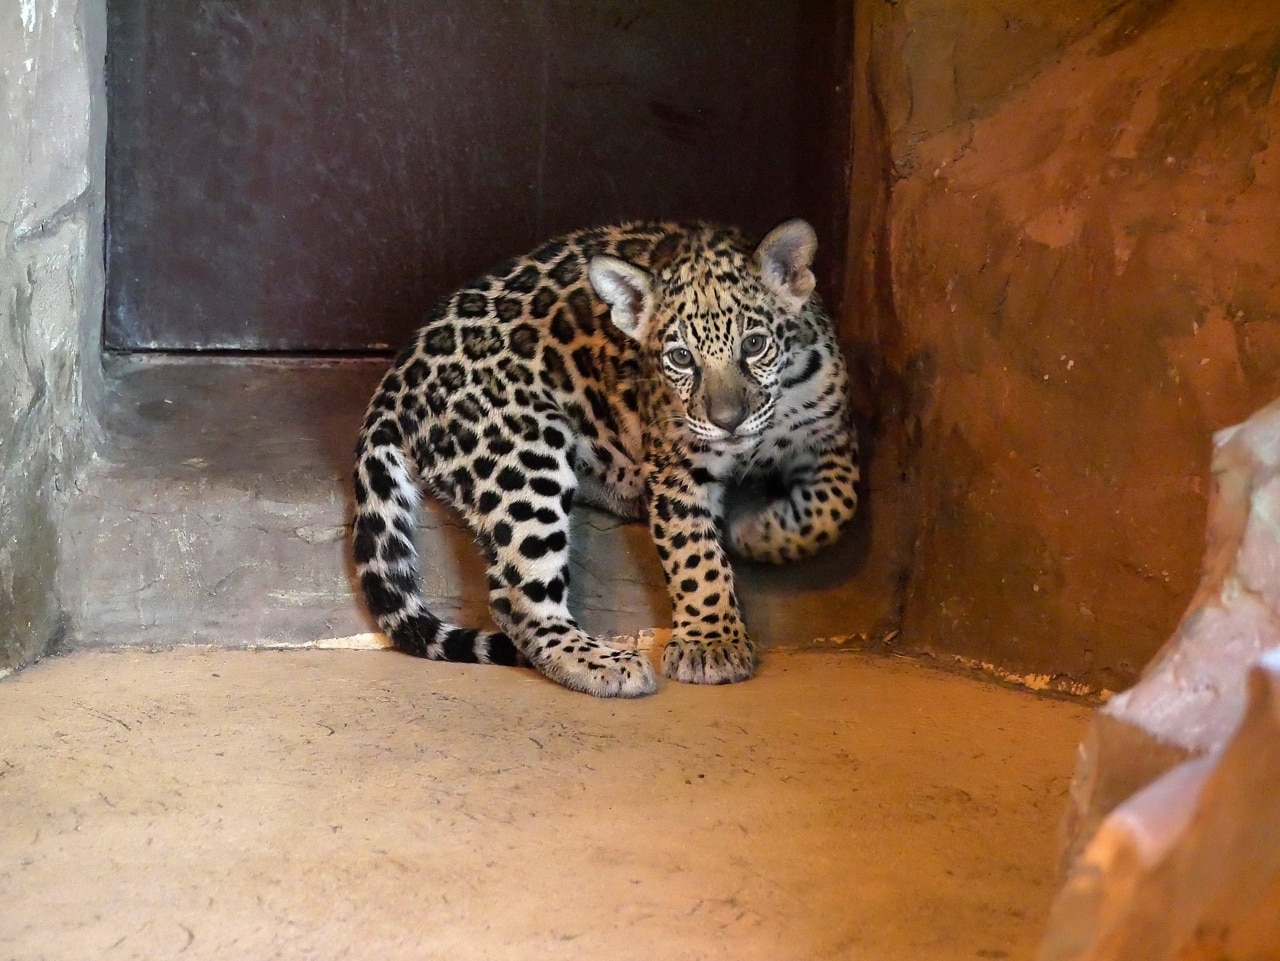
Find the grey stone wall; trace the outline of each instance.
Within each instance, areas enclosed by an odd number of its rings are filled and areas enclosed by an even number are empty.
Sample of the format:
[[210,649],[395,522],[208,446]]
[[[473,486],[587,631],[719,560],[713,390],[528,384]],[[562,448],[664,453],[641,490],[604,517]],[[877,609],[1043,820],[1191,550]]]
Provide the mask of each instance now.
[[59,520],[93,437],[94,410],[101,392],[100,335],[103,293],[102,243],[106,124],[103,72],[106,28],[104,0],[23,0],[0,7],[0,672],[38,657],[58,637],[62,616],[57,592]]

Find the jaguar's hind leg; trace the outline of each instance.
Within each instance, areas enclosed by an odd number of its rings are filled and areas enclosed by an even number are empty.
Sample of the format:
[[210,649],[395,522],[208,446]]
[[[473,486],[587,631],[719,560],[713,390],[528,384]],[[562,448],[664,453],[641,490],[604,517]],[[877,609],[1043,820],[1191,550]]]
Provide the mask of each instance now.
[[[492,472],[477,481],[472,522],[489,559],[489,599],[492,616],[530,662],[543,674],[568,688],[599,696],[640,696],[657,690],[654,671],[644,652],[616,649],[582,632],[568,610],[570,514],[576,487],[564,425],[554,425],[554,433],[530,427],[525,441],[495,463]],[[547,436],[566,438],[563,447],[546,444]]]

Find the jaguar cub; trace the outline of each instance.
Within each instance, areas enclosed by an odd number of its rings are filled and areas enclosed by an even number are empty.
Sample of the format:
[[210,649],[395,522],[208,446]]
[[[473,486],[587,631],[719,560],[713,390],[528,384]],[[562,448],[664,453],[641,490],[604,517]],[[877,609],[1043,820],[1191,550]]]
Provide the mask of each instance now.
[[[672,604],[673,634],[662,655],[662,673],[681,681],[724,684],[752,676],[757,652],[743,623],[725,551],[774,564],[806,556],[836,539],[856,511],[856,440],[848,421],[846,370],[828,317],[813,295],[816,236],[808,223],[794,219],[774,228],[753,251],[736,231],[704,224],[630,223],[566,234],[482,277],[438,304],[381,381],[356,444],[354,556],[368,606],[396,647],[411,654],[441,660],[531,665],[568,688],[603,696],[639,696],[656,690],[654,672],[645,653],[615,648],[581,631],[568,609],[570,512],[574,503],[589,503],[626,518],[646,518],[665,572]],[[426,608],[413,541],[420,483],[467,519],[488,561],[489,604],[498,632],[463,629],[442,622]],[[726,517],[725,489],[757,479],[771,483],[775,498]]]

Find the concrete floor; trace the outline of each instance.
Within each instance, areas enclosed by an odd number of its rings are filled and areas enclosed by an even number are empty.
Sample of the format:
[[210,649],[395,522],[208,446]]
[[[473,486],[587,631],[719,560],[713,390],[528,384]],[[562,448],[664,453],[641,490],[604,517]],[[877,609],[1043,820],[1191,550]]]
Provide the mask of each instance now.
[[897,660],[831,653],[770,653],[757,680],[734,687],[699,689],[666,682],[656,696],[635,702],[600,701],[565,691],[524,670],[433,664],[386,652],[185,649],[86,651],[48,660],[0,684],[0,957],[19,959],[158,958],[601,959],[925,959],[1030,958],[1052,897],[1057,825],[1088,709]]

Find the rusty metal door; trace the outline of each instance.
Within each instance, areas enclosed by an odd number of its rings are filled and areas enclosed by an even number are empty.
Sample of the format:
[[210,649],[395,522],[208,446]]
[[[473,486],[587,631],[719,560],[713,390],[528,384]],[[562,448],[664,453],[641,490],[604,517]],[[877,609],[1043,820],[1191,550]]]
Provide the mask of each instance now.
[[760,230],[796,213],[810,218],[821,232],[828,270],[842,258],[848,114],[842,89],[848,65],[847,4],[826,0],[317,0],[303,4],[262,0],[109,0],[108,299],[104,344],[114,350],[374,351],[401,342],[434,300],[472,275],[558,231],[626,217],[705,217]]

